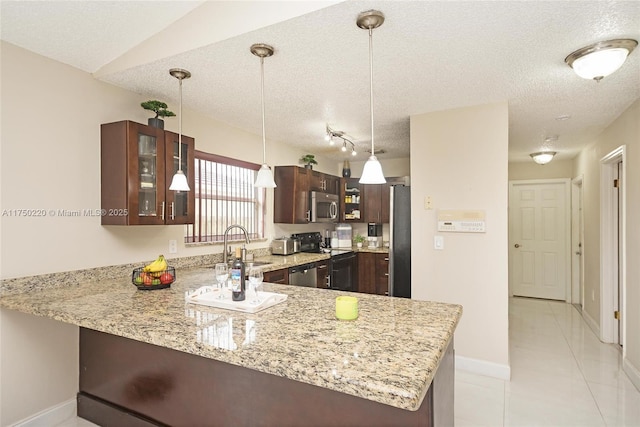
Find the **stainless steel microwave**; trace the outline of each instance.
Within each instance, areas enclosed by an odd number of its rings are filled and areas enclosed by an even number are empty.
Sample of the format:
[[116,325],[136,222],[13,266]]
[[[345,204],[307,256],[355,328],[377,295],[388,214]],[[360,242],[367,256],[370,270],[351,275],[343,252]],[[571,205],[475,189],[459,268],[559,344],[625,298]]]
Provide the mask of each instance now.
[[311,191],[311,222],[337,222],[339,218],[339,196],[333,194]]

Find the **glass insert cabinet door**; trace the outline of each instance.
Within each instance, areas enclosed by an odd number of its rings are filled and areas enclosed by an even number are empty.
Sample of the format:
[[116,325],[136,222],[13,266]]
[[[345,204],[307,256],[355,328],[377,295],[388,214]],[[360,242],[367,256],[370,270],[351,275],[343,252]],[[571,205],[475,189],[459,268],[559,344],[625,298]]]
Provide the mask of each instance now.
[[[158,139],[156,136],[138,133],[138,181],[139,185],[138,192],[138,210],[137,215],[140,217],[158,217],[160,208],[159,203],[163,197],[159,197],[158,168],[159,164],[158,159]],[[163,193],[165,189],[161,189]]]
[[[193,223],[195,219],[195,198],[191,195],[195,191],[194,184],[195,178],[194,171],[194,151],[195,143],[194,139],[183,135],[182,138],[182,144],[179,143],[179,135],[171,132],[165,131],[165,136],[167,147],[166,170],[167,196],[167,218],[166,223],[180,224]],[[190,188],[190,192],[176,191],[168,190],[174,174],[179,170],[179,158],[181,157],[181,168],[186,177]],[[182,153],[178,152],[180,146]]]

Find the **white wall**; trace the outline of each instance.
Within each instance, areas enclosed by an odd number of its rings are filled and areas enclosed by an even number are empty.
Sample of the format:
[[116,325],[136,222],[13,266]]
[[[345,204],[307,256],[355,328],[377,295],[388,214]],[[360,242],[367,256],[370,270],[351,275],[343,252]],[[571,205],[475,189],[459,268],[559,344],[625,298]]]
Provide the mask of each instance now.
[[[411,116],[412,260],[412,295],[414,299],[439,301],[462,304],[463,316],[455,335],[456,354],[468,362],[467,366],[477,371],[504,377],[509,376],[508,339],[508,242],[507,237],[508,169],[508,107],[505,102]],[[487,233],[437,233],[437,209],[457,209],[485,210]],[[444,251],[433,250],[433,235],[444,235]],[[433,210],[424,210],[424,199],[427,195],[431,197]]]
[[545,165],[539,165],[532,160],[527,162],[510,162],[508,166],[509,180],[551,179],[568,178],[573,178],[573,159],[561,160],[554,159],[549,163]]
[[[627,221],[626,234],[626,281],[627,285],[626,306],[626,339],[624,349],[626,360],[640,374],[640,285],[640,265],[637,260],[640,259],[640,229],[637,225],[637,220],[640,216],[640,100],[637,100],[599,136],[595,142],[583,150],[575,160],[575,174],[584,176],[583,186],[584,242],[585,296],[595,295],[595,299],[585,298],[585,310],[596,322],[600,321],[600,242],[600,162],[603,157],[621,145],[626,145],[626,209],[625,213]],[[635,381],[640,389],[640,375]]]

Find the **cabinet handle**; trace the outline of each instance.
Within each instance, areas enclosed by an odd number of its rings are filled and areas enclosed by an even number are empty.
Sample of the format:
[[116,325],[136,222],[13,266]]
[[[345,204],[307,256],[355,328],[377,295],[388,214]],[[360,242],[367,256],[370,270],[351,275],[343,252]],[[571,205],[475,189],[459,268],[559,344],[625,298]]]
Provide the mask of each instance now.
[[388,277],[389,275],[389,273],[385,273],[384,276]]
[[161,207],[161,218],[163,222],[165,219],[165,203],[163,200]]
[[175,202],[172,202],[171,205],[171,220],[175,220]]
[[312,221],[310,219],[310,210],[306,211],[306,218],[307,222],[308,222]]
[[385,260],[383,261],[389,261],[389,258],[387,257],[383,259]]
[[321,265],[317,266],[317,269],[326,269],[327,267],[327,265]]
[[329,288],[331,287],[331,276],[327,275],[326,280],[326,287]]

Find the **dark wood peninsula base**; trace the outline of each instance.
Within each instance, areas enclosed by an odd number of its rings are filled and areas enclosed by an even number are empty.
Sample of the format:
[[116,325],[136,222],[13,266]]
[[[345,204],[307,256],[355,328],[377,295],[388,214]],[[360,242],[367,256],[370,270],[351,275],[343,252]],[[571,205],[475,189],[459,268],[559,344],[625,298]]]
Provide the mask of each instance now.
[[322,426],[450,426],[454,424],[454,349],[451,341],[440,363],[434,378],[418,411],[410,411],[281,377],[186,353],[80,327],[80,384],[78,396],[78,416],[104,427],[143,426]]

